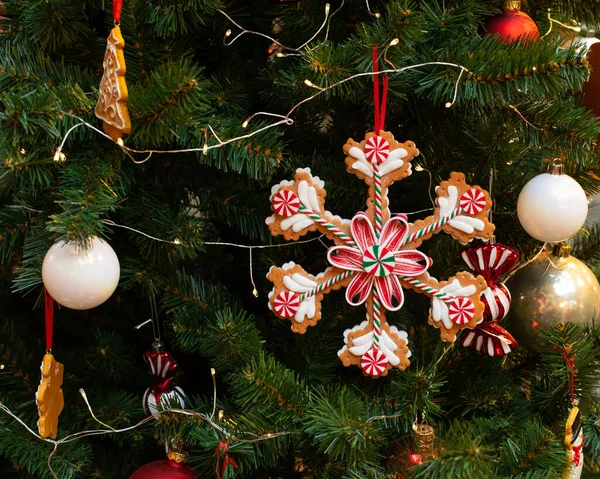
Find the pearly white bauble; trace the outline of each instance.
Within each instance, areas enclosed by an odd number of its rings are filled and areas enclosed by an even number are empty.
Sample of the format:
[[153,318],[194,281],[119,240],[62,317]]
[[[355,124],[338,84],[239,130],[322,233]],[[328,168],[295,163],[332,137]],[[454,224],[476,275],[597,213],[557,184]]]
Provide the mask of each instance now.
[[87,249],[81,246],[76,242],[67,242],[61,241],[53,245],[46,254],[42,268],[42,277],[44,285],[50,295],[60,304],[68,308],[79,310],[85,310],[93,308],[105,302],[113,293],[118,285],[120,274],[120,265],[117,255],[109,244],[97,237],[92,237]]
[[588,203],[586,195],[583,189],[574,179],[567,175],[545,173],[535,177],[527,183],[521,192],[518,199],[517,210],[520,223],[530,236],[544,242],[555,243],[569,239],[578,232],[585,222],[588,211]]

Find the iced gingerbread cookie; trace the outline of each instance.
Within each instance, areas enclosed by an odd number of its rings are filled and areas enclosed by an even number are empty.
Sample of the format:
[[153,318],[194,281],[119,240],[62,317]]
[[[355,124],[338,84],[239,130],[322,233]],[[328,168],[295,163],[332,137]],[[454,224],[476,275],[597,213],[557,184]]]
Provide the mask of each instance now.
[[309,168],[297,170],[294,180],[282,182],[272,188],[270,199],[273,213],[266,221],[273,235],[280,235],[289,240],[296,240],[312,231],[321,232],[335,243],[326,254],[330,268],[315,276],[293,263],[271,268],[267,277],[275,285],[269,296],[269,307],[278,316],[291,322],[293,331],[303,334],[321,319],[321,301],[329,291],[345,288],[346,300],[352,306],[366,305],[366,321],[345,331],[344,344],[338,354],[344,366],[360,366],[364,374],[374,377],[385,376],[391,368],[404,369],[410,365],[407,333],[387,324],[386,311],[396,311],[403,307],[406,288],[427,295],[431,300],[429,322],[439,330],[443,341],[454,341],[460,330],[474,327],[482,321],[485,306],[479,298],[487,286],[483,277],[464,272],[441,283],[427,273],[432,261],[416,248],[434,234],[444,231],[464,244],[476,238],[489,239],[495,228],[486,217],[492,204],[487,192],[480,187],[468,185],[462,173],[454,173],[437,188],[437,205],[432,216],[411,224],[404,214],[391,215],[387,191],[394,182],[407,177],[412,173],[411,162],[419,153],[413,141],[397,142],[390,132],[368,133],[360,143],[349,139],[344,147],[347,170],[365,182],[369,188],[365,212],[359,212],[350,220],[339,218],[326,210],[324,182],[311,174]]
[[116,141],[124,134],[131,132],[131,124],[127,106],[128,92],[125,80],[126,67],[123,50],[125,45],[119,26],[114,26],[107,40],[107,47],[103,63],[104,72],[99,86],[99,99],[95,111],[96,117],[103,121],[103,130]]
[[41,368],[41,372],[42,378],[36,394],[36,402],[38,409],[39,416],[38,425],[39,434],[44,439],[48,437],[55,439],[57,435],[58,418],[64,406],[63,392],[61,388],[63,380],[64,365],[55,360],[52,354],[47,353],[44,356]]

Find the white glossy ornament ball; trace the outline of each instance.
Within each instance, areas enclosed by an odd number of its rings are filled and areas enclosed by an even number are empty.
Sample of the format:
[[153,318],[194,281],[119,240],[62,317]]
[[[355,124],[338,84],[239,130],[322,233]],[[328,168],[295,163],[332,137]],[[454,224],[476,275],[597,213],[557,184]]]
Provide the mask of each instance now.
[[527,183],[521,192],[518,199],[517,210],[520,223],[530,236],[544,242],[555,243],[569,239],[578,232],[585,222],[588,211],[588,203],[586,195],[583,189],[574,179],[567,175],[545,173],[535,177]]
[[118,258],[111,246],[100,238],[94,237],[90,239],[87,250],[76,242],[67,242],[61,241],[53,245],[45,256],[42,268],[42,277],[44,285],[50,295],[60,304],[68,308],[79,310],[85,310],[93,308],[105,302],[113,293],[118,285],[120,274],[120,267]]

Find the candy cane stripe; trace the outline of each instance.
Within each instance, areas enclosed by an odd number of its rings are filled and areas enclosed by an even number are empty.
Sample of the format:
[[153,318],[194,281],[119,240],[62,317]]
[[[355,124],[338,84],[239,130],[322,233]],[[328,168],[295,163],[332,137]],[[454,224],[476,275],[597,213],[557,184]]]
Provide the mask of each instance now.
[[309,216],[312,220],[324,227],[333,233],[345,242],[350,246],[355,246],[356,244],[353,239],[334,225],[329,222],[316,213],[311,211],[302,205],[299,207],[299,211]]
[[355,274],[355,271],[345,271],[339,274],[320,284],[316,287],[309,291],[304,293],[300,297],[300,302],[317,294],[339,282]]

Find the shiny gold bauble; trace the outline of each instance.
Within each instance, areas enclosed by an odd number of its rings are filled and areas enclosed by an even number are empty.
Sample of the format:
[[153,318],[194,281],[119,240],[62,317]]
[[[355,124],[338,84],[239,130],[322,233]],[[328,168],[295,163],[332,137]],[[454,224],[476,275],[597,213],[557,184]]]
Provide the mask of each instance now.
[[507,328],[515,337],[522,347],[546,347],[545,341],[539,338],[539,333],[555,326],[559,323],[572,323],[582,326],[590,324],[597,319],[600,309],[600,284],[592,271],[583,262],[570,255],[569,246],[562,242],[552,250],[541,253],[537,258],[517,271],[506,283],[512,297]]

